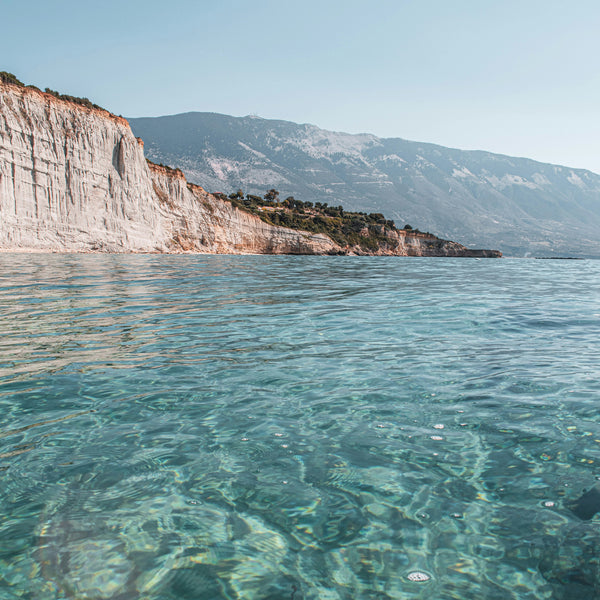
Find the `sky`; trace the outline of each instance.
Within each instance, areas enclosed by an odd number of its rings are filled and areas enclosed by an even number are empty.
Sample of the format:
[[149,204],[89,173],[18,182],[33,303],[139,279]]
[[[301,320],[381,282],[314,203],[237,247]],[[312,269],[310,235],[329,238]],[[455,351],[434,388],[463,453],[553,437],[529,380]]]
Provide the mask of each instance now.
[[314,124],[326,129],[430,142],[462,149],[480,149],[600,172],[600,2],[593,0],[307,0],[300,2],[264,0],[146,0],[87,2],[67,0],[2,0],[2,33],[0,37],[0,70],[10,71],[25,83],[83,97],[126,117],[155,116],[192,111],[210,111],[239,116],[251,115]]

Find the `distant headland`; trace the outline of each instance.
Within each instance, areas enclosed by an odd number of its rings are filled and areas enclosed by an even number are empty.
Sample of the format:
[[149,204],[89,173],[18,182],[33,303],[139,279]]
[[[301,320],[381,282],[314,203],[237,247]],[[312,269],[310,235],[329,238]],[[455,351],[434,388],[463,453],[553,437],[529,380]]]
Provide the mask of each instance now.
[[250,254],[294,254],[500,257],[500,251],[469,249],[458,243],[444,240],[406,225],[401,229],[380,213],[352,212],[323,203],[303,202],[292,197],[281,200],[276,189],[267,190],[263,197],[241,192],[211,193],[187,181],[182,171],[145,160],[143,140],[134,136],[127,120],[103,109],[89,100],[25,85],[10,73],[0,72],[0,227],[0,251],[75,252],[128,252]]

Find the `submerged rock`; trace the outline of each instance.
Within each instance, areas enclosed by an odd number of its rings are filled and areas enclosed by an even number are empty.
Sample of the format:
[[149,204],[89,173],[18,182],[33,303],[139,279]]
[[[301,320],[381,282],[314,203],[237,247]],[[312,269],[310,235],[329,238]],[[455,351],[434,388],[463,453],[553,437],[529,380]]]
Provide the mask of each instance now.
[[600,512],[600,490],[596,487],[594,487],[583,494],[571,507],[572,512],[578,517],[583,520],[588,520],[592,519],[594,515]]

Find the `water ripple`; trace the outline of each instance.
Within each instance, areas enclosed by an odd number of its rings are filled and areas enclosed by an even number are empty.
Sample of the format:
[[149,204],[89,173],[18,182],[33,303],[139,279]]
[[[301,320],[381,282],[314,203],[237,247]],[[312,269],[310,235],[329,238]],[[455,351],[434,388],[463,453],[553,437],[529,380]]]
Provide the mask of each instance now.
[[420,598],[585,599],[600,595],[597,519],[581,522],[569,507],[600,478],[600,442],[598,345],[600,265],[597,261],[559,261],[302,257],[4,255],[0,256],[0,540],[0,598],[266,598],[315,599]]

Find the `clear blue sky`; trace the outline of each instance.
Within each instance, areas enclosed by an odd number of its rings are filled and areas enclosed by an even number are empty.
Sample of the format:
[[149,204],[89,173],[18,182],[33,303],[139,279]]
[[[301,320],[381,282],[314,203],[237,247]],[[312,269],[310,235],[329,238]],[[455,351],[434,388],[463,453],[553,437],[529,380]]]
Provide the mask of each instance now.
[[600,171],[600,2],[596,0],[306,0],[299,2],[265,0],[77,1],[3,0],[0,42],[0,70],[11,71],[26,83],[86,97],[120,115],[153,116],[196,110],[310,122],[326,129],[426,141],[467,149],[482,149]]

